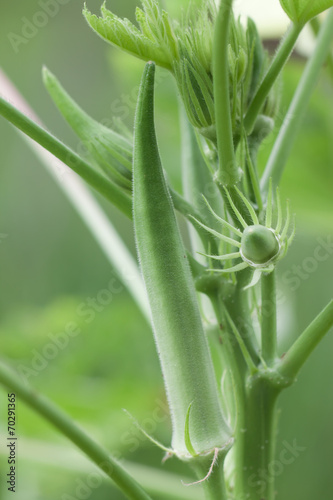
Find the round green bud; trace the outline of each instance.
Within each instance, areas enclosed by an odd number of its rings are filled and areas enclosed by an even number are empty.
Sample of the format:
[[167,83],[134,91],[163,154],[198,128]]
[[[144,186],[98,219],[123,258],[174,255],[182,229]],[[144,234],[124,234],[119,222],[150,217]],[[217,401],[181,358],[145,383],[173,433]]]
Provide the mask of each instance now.
[[266,227],[261,225],[253,225],[246,228],[243,233],[241,241],[241,253],[245,260],[256,265],[263,265],[269,262],[279,253],[280,245],[278,240],[273,231]]

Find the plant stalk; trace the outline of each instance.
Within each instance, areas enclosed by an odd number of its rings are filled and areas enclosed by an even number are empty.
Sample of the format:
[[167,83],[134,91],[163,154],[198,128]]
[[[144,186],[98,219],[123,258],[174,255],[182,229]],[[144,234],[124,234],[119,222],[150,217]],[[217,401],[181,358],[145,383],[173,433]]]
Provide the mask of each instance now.
[[261,330],[262,352],[262,358],[269,367],[274,363],[277,353],[277,319],[276,296],[276,282],[275,269],[271,273],[262,273],[261,284],[261,294],[262,298],[261,307]]
[[[321,28],[322,23],[320,21],[318,17],[314,17],[309,23],[312,30],[316,38],[317,38]],[[332,49],[328,55],[326,62],[327,68],[332,79],[333,81],[333,54]]]
[[333,36],[333,9],[332,7],[323,23],[318,36],[316,47],[310,59],[307,64],[299,83],[275,143],[264,172],[261,181],[261,191],[267,193],[270,179],[271,177],[273,182],[273,187],[278,185],[298,131],[303,122],[305,111],[318,79],[319,72],[327,57],[331,49],[331,44]]
[[313,321],[303,332],[288,351],[276,367],[279,373],[284,377],[288,379],[294,380],[303,365],[309,356],[324,336],[333,327],[333,299],[329,303]]
[[[136,261],[101,206],[83,181],[76,175],[67,175],[67,171],[71,174],[70,169],[62,162],[26,135],[17,130],[29,147],[51,175],[59,188],[67,198],[79,215],[122,282],[129,292],[145,318],[150,323],[150,313],[141,275]],[[4,73],[0,69],[0,85],[4,92],[7,99],[12,102],[41,126],[43,126],[39,118]]]
[[276,401],[278,393],[265,378],[253,378],[249,382],[247,387],[244,406],[243,419],[237,422],[235,441],[235,461],[236,465],[235,500],[241,499],[252,500],[274,500],[274,473],[272,466],[274,460],[276,440]]
[[300,25],[292,23],[289,28],[277,51],[273,60],[264,78],[251,103],[244,119],[244,126],[247,134],[250,135],[253,130],[256,120],[270,92],[280,73],[290,56],[300,33],[304,25]]
[[33,389],[22,382],[4,364],[0,362],[0,384],[9,390],[14,392],[20,399],[54,426],[88,456],[106,475],[110,477],[126,496],[131,500],[151,500],[151,498],[141,487],[116,460],[112,458],[108,451],[104,449],[90,438],[87,434],[76,425],[75,422],[53,403]]
[[95,171],[92,167],[73,151],[52,135],[26,116],[0,96],[0,115],[6,119],[16,127],[51,153],[71,168],[75,172],[80,175],[83,179],[126,215],[130,218],[132,217],[132,205],[130,196],[117,187],[102,175]]
[[201,484],[204,491],[206,500],[228,500],[228,497],[224,477],[224,465],[225,453],[221,457],[217,457],[216,463],[213,464],[211,456],[207,459],[203,460],[200,466],[195,467],[196,473],[200,481],[208,473],[209,475]]
[[214,95],[216,114],[216,127],[219,161],[219,168],[216,176],[218,181],[225,186],[232,186],[238,183],[240,179],[240,174],[235,159],[231,117],[229,83],[228,45],[229,41],[229,30],[232,13],[232,0],[222,0],[216,22],[214,37],[213,53],[214,87]]

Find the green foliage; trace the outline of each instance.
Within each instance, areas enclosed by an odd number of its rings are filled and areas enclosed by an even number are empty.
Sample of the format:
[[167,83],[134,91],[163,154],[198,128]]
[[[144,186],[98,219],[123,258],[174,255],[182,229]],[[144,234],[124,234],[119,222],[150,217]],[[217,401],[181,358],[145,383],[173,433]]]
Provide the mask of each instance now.
[[[136,8],[137,27],[126,19],[121,19],[105,8],[105,4],[101,8],[102,17],[95,16],[85,7],[83,13],[89,24],[103,39],[145,61],[153,61],[158,65],[171,71],[175,77],[190,122],[208,139],[216,143],[215,117],[212,64],[213,40],[214,27],[218,8],[213,0],[203,0],[196,4],[190,5],[183,21],[171,20],[166,12],[161,9],[157,0],[142,0],[143,9]],[[254,23],[249,19],[245,29],[240,21],[232,19],[229,47],[230,87],[230,98],[233,105],[233,128],[236,135],[239,131],[241,121],[261,77],[267,66],[267,58]],[[274,106],[267,106],[262,113],[275,114]],[[271,95],[270,100],[275,98]]]
[[287,14],[294,23],[297,23],[302,25],[309,21],[309,20],[333,6],[333,0],[280,0],[281,5]]
[[173,36],[167,14],[161,16],[157,0],[145,0],[143,3],[144,10],[137,9],[137,19],[141,29],[136,28],[128,19],[121,19],[108,10],[104,5],[101,7],[102,19],[93,14],[85,7],[83,13],[88,23],[103,39],[136,56],[146,61],[153,60],[161,66],[171,70],[172,63],[172,51],[174,48]]

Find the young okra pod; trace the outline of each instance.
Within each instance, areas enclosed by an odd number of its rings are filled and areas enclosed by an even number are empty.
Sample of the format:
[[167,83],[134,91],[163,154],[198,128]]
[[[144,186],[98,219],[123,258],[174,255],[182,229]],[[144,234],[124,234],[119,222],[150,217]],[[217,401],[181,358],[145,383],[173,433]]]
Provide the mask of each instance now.
[[155,65],[148,62],[143,75],[136,113],[135,128],[133,175],[134,183],[134,216],[135,234],[141,269],[150,303],[155,339],[163,373],[173,426],[172,446],[175,454],[181,458],[188,459],[195,455],[209,454],[217,449],[226,450],[230,445],[231,432],[223,417],[217,390],[210,353],[200,317],[193,281],[176,220],[171,198],[165,180],[154,129],[154,83]]

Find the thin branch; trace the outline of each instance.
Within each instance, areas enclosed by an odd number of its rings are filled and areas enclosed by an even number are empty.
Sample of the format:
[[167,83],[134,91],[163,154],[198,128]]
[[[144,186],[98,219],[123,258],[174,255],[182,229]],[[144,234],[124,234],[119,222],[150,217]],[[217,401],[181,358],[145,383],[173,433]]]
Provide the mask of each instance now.
[[[66,165],[22,132],[22,137],[52,176],[58,186],[62,190],[81,218],[118,274],[119,278],[132,296],[145,318],[150,322],[150,315],[148,303],[141,276],[137,264],[118,233],[97,201],[81,179]],[[2,92],[10,102],[14,102],[16,106],[40,125],[43,126],[38,117],[2,71],[0,69],[0,86]]]
[[275,270],[268,274],[262,273],[261,282],[261,294],[262,298],[261,309],[261,334],[262,358],[269,367],[273,363],[276,357],[277,347],[277,322],[276,287]]
[[[20,435],[20,461],[39,468],[50,467],[57,470],[61,473],[66,472],[83,474],[87,475],[96,472],[95,467],[91,462],[88,457],[84,456],[80,451],[70,446],[65,446],[38,440],[24,438]],[[175,473],[122,459],[122,463],[128,472],[138,480],[144,489],[162,500],[204,500],[204,495],[200,488],[192,489],[185,488],[181,484],[180,476]],[[0,447],[0,458],[6,459],[7,455],[7,449]],[[186,478],[183,482],[190,482],[191,478]],[[101,471],[101,477],[105,474]],[[108,477],[104,476],[107,482]]]
[[284,377],[294,380],[304,363],[323,337],[333,327],[333,299],[329,303],[313,321],[303,332],[284,356],[277,366],[278,372]]
[[274,187],[278,185],[298,131],[303,122],[304,115],[311,96],[317,82],[319,73],[331,49],[331,44],[333,36],[333,8],[330,11],[321,27],[317,42],[316,47],[303,73],[290,106],[283,123],[275,143],[261,180],[261,186],[262,192],[267,192],[269,184],[269,179],[272,177]]
[[217,174],[217,180],[225,186],[234,186],[240,179],[240,174],[235,159],[230,105],[229,80],[228,48],[229,40],[229,30],[232,13],[232,0],[222,0],[217,18],[214,37],[213,60],[214,84],[214,95],[216,114],[216,128],[219,159],[219,168]]
[[[318,35],[322,24],[318,17],[316,17],[311,20],[309,24],[316,38],[317,38]],[[326,62],[327,68],[331,78],[333,81],[333,54],[332,49],[328,55]]]
[[270,92],[280,73],[290,56],[300,33],[303,27],[302,25],[297,25],[292,23],[289,28],[279,47],[271,64],[265,76],[250,105],[244,120],[244,126],[247,134],[250,135],[252,131],[258,116]]
[[131,476],[116,460],[112,458],[108,451],[103,448],[95,442],[82,430],[76,425],[74,421],[53,403],[33,389],[26,385],[0,361],[0,384],[4,386],[7,390],[12,391],[26,404],[55,427],[91,459],[106,475],[110,477],[124,494],[131,500],[151,500],[151,498]]
[[126,215],[130,218],[132,217],[132,204],[130,196],[123,191],[101,174],[94,170],[93,167],[55,137],[17,109],[5,99],[0,96],[0,115],[2,116],[20,130],[70,167],[73,171],[77,173],[89,184]]

